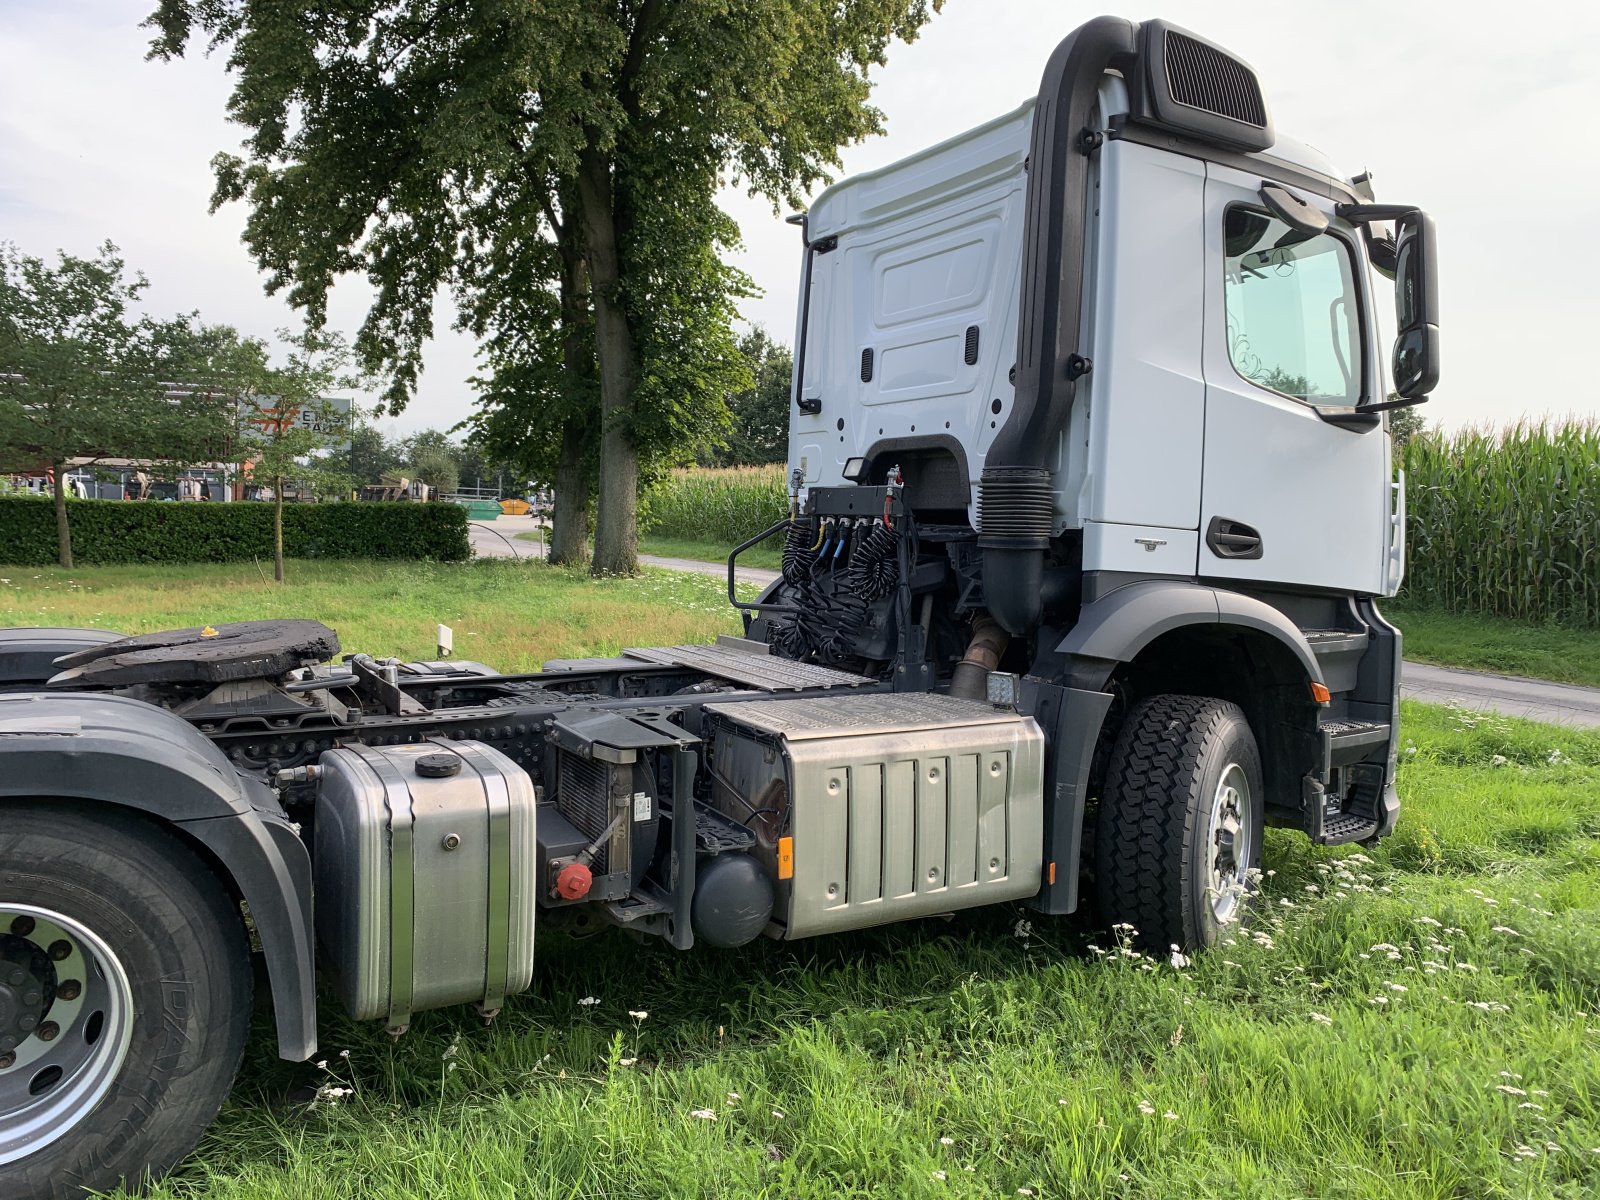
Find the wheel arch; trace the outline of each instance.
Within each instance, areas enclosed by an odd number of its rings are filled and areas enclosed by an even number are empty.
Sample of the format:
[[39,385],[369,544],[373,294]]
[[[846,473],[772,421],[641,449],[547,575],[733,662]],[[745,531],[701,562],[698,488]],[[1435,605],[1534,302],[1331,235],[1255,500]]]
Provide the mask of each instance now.
[[[1260,747],[1268,807],[1298,811],[1301,803],[1301,777],[1314,765],[1319,707],[1309,685],[1325,683],[1317,658],[1300,630],[1283,613],[1254,597],[1190,581],[1144,581],[1120,587],[1083,606],[1078,623],[1058,643],[1070,686],[1110,691],[1118,698],[1114,713],[1145,697],[1165,693],[1207,695],[1237,703],[1244,710]],[[1099,781],[1091,778],[1090,791],[1098,790]]]
[[240,775],[214,746],[184,721],[162,709],[123,697],[75,693],[23,693],[0,698],[0,750],[5,751],[0,778],[0,805],[19,801],[99,804],[137,811],[177,833],[247,907],[265,958],[281,1057],[303,1061],[317,1051],[310,859],[304,844],[265,783]]

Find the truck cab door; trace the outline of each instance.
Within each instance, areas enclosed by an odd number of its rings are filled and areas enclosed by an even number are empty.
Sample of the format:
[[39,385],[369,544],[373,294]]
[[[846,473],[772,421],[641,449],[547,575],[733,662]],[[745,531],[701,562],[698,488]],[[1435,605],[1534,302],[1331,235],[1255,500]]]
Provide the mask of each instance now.
[[1359,235],[1333,215],[1333,201],[1296,188],[1297,195],[1329,216],[1329,229],[1313,236],[1298,232],[1270,213],[1260,198],[1261,177],[1209,163],[1206,190],[1206,279],[1203,363],[1206,399],[1197,576],[1371,594],[1385,592],[1390,534],[1390,439],[1379,416],[1354,413],[1359,405],[1384,399],[1368,278]]

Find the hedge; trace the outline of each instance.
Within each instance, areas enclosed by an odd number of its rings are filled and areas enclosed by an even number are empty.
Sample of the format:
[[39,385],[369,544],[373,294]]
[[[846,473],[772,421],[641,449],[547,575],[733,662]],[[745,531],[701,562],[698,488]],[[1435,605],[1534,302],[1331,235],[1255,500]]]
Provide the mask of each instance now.
[[[79,564],[241,562],[272,558],[273,505],[261,502],[224,503],[73,500],[68,509],[75,563]],[[458,505],[442,503],[338,502],[284,505],[285,555],[294,558],[461,561],[470,557],[466,511]],[[53,504],[41,499],[0,497],[0,562],[15,565],[51,565],[58,557]]]

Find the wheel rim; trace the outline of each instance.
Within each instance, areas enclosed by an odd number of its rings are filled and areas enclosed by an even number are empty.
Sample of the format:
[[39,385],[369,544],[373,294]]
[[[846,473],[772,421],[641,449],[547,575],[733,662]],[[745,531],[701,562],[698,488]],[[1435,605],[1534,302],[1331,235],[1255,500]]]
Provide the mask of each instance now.
[[1243,767],[1237,763],[1229,763],[1220,777],[1211,805],[1209,848],[1208,895],[1213,915],[1219,924],[1228,922],[1236,917],[1247,888],[1253,834],[1249,782]]
[[133,997],[125,969],[103,939],[71,916],[32,905],[0,902],[0,1165],[25,1157],[60,1139],[89,1114],[113,1083],[128,1053],[133,1025]]

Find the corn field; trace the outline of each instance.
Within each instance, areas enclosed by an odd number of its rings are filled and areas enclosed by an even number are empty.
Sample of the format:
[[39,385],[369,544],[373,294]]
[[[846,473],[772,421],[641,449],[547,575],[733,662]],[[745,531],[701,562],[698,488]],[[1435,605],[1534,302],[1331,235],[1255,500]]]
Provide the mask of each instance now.
[[676,471],[652,488],[645,497],[641,522],[642,531],[664,537],[708,542],[731,547],[783,519],[787,514],[786,470],[780,465],[687,470]]
[[[1429,431],[1412,438],[1398,457],[1406,472],[1409,513],[1407,579],[1401,599],[1413,604],[1541,622],[1600,627],[1600,422],[1576,420],[1560,424],[1520,423],[1501,430],[1469,429],[1450,434]],[[731,546],[782,519],[787,510],[785,467],[775,466],[676,471],[651,490],[644,503],[643,526],[652,534]]]
[[1446,435],[1434,431],[1412,438],[1403,451],[1409,508],[1407,576],[1403,600],[1460,613],[1474,613],[1600,628],[1600,422],[1575,420],[1558,425],[1519,423],[1501,430],[1469,429]]

